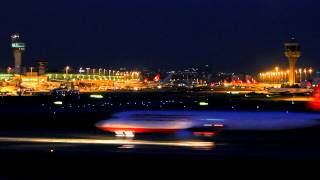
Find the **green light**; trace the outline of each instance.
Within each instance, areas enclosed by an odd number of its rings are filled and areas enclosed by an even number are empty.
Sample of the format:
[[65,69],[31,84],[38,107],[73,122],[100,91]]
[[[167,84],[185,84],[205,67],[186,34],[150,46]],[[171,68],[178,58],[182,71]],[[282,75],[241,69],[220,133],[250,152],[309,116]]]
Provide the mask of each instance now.
[[25,48],[25,43],[12,43],[12,48]]
[[202,106],[208,106],[210,104],[206,102],[200,102],[199,105]]
[[0,78],[13,78],[14,75],[10,74],[0,74]]
[[89,96],[91,97],[90,98],[102,99],[104,97],[101,95],[97,94],[93,94]]

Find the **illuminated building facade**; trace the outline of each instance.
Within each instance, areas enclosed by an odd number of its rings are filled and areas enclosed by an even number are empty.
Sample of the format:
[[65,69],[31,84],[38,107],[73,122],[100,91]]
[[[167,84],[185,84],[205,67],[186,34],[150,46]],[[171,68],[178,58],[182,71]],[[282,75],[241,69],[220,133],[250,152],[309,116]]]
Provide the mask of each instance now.
[[[108,69],[102,69],[86,68],[86,70],[81,69],[78,71],[74,71],[69,65],[68,68],[64,68],[65,72],[55,73],[48,73],[42,74],[38,72],[32,67],[28,68],[28,72],[20,74],[14,72],[8,73],[0,73],[0,92],[5,93],[12,95],[17,95],[19,91],[27,91],[35,93],[38,92],[43,93],[47,92],[48,93],[52,91],[53,89],[63,87],[61,86],[66,86],[71,89],[75,89],[81,92],[103,92],[113,90],[140,90],[148,87],[141,81],[141,73],[137,71],[120,71]],[[41,70],[41,67],[38,68]],[[44,64],[40,64],[41,66]]]
[[47,70],[48,65],[48,61],[41,60],[37,62],[38,66],[38,71],[39,75],[45,75]]
[[141,80],[141,73],[137,71],[124,71],[108,70],[100,68],[96,69],[92,68],[80,68],[78,72],[73,72],[70,67],[65,69],[66,73],[50,73],[46,74],[48,78],[49,82],[55,82],[71,84],[74,87],[82,92],[103,91],[121,89],[125,89],[129,90],[134,88],[143,89],[143,85],[140,80]]

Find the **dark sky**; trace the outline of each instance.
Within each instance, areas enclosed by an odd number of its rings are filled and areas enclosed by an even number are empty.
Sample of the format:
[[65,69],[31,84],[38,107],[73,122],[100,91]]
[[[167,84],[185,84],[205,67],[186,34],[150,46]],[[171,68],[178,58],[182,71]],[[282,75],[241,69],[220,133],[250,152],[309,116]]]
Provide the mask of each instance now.
[[287,40],[291,33],[295,35],[302,46],[303,56],[299,62],[300,66],[309,66],[320,67],[318,44],[320,40],[320,2],[316,0],[10,0],[0,2],[0,66],[7,66],[13,62],[9,36],[14,32],[19,32],[28,46],[24,58],[24,64],[32,66],[37,59],[45,59],[49,61],[50,66],[58,67],[67,65],[76,66],[91,66],[116,67],[127,66],[132,68],[145,66],[160,68],[168,68],[185,67],[210,63],[215,71],[257,71],[264,70],[273,65],[287,64],[282,54],[283,42]]

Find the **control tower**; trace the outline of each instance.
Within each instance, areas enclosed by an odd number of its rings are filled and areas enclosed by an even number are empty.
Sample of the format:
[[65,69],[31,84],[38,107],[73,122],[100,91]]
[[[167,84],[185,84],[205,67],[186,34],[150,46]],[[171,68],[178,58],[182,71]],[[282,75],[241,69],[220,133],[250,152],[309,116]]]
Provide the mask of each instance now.
[[37,60],[38,66],[38,71],[39,75],[44,75],[46,72],[48,65],[48,61],[43,60],[39,60],[38,62]]
[[14,59],[15,67],[14,69],[16,74],[17,73],[20,74],[21,72],[22,58],[22,54],[25,50],[25,43],[22,42],[18,33],[11,35],[11,46],[13,50]]
[[301,49],[300,45],[296,40],[295,38],[290,38],[292,39],[288,42],[284,44],[285,48],[285,55],[288,59],[289,63],[289,83],[290,85],[294,85],[296,82],[295,70],[295,66],[297,61],[301,56]]

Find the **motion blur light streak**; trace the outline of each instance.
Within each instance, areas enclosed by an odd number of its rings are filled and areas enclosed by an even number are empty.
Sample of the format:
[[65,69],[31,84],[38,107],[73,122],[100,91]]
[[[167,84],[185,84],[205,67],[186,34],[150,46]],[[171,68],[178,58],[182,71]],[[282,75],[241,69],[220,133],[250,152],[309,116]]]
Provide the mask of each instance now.
[[194,135],[198,136],[202,136],[211,137],[215,135],[215,133],[213,132],[193,132]]
[[135,136],[133,132],[131,131],[115,131],[116,136],[119,137],[134,137]]
[[212,147],[214,146],[214,142],[194,141],[144,141],[136,140],[120,139],[122,140],[112,139],[108,140],[102,139],[91,139],[69,138],[41,138],[11,137],[0,137],[0,141],[3,142],[21,142],[42,143],[54,143],[75,144],[86,144],[117,145],[140,145],[161,146],[167,146],[188,147]]
[[118,147],[120,149],[132,149],[136,147],[133,145],[123,145]]
[[217,127],[224,127],[224,125],[222,124],[215,124],[212,126]]
[[[144,132],[157,132],[167,130],[173,130],[173,126],[176,131],[183,130],[191,130],[205,127],[206,124],[212,124],[212,132],[223,130],[251,130],[272,131],[287,130],[301,128],[311,127],[320,125],[320,115],[317,113],[304,113],[300,112],[274,111],[263,112],[259,111],[184,111],[180,110],[174,111],[158,111],[160,110],[153,111],[149,111],[126,111],[114,114],[110,119],[107,119],[97,123],[96,125],[99,129],[112,132],[117,131],[131,131],[135,133]],[[175,134],[175,131],[171,132]],[[208,130],[203,129],[204,131]]]

